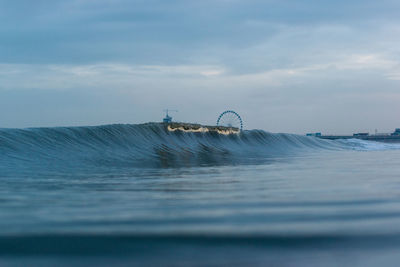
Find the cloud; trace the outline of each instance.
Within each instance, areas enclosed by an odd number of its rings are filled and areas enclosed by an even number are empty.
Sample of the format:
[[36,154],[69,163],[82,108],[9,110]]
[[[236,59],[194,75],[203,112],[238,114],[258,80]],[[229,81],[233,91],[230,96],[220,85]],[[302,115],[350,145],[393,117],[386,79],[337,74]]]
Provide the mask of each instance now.
[[19,89],[53,89],[82,88],[86,87],[91,88],[95,88],[114,87],[112,88],[130,87],[144,80],[151,81],[155,79],[163,80],[186,79],[198,79],[222,75],[225,71],[224,67],[217,66],[197,65],[178,65],[174,66],[154,65],[133,65],[112,63],[106,64],[77,65],[35,64],[0,64],[0,78],[2,82],[0,85],[0,90]]
[[[398,100],[400,49],[398,45],[400,39],[399,2],[395,1],[325,1],[251,0],[247,1],[227,0],[186,1],[136,0],[108,0],[34,1],[22,0],[18,1],[0,1],[0,99],[8,108],[0,107],[1,121],[9,126],[23,126],[35,121],[38,126],[68,124],[78,121],[83,124],[108,123],[119,121],[146,121],[158,116],[158,111],[168,107],[183,110],[177,115],[182,120],[212,123],[215,114],[226,108],[234,108],[244,115],[248,127],[269,129],[273,131],[305,132],[314,127],[321,130],[342,125],[331,121],[341,118],[346,121],[346,114],[358,114],[342,127],[342,131],[352,131],[354,127],[368,127],[364,117],[379,115],[385,119],[381,126],[391,129],[397,121],[395,114],[399,112],[391,101]],[[11,108],[32,98],[31,109],[21,107],[16,113]],[[74,98],[81,98],[81,106],[75,105]],[[365,110],[364,106],[372,106],[375,110]],[[79,112],[92,115],[79,116]],[[74,106],[72,113],[68,106]],[[51,104],[52,98],[57,105]]]

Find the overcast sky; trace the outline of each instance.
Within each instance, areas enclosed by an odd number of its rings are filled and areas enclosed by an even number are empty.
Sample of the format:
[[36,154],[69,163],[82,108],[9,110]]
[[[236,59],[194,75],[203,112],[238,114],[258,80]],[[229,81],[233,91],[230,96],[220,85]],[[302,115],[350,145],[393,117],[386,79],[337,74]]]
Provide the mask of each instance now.
[[320,131],[324,133],[346,133],[369,131],[389,132],[400,125],[400,1],[377,0],[292,0],[205,0],[199,1],[155,0],[0,0],[0,127],[66,126],[120,123],[138,123],[162,120],[164,108],[178,109],[173,118],[180,121],[214,124],[219,114],[226,109],[232,109],[241,114],[246,129],[256,128],[274,132],[302,133]]

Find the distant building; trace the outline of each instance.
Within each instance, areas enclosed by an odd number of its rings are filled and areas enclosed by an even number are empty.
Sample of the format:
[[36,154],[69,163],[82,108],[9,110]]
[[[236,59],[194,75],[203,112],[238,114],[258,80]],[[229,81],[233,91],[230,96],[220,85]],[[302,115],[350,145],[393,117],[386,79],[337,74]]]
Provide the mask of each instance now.
[[390,135],[395,136],[396,136],[400,135],[400,128],[396,128],[394,132]]
[[170,123],[172,122],[172,118],[173,117],[169,116],[169,112],[178,112],[178,110],[174,110],[166,109],[163,111],[167,113],[166,114],[165,118],[163,118],[163,122],[166,123]]
[[369,136],[369,133],[355,133],[352,135],[356,137],[357,136]]
[[379,136],[389,136],[392,134],[390,133],[379,133],[379,132],[374,135]]
[[306,136],[313,136],[318,137],[322,135],[320,132],[316,132],[318,133],[307,133]]
[[165,118],[163,118],[163,122],[166,123],[171,123],[172,121],[172,117],[167,114]]

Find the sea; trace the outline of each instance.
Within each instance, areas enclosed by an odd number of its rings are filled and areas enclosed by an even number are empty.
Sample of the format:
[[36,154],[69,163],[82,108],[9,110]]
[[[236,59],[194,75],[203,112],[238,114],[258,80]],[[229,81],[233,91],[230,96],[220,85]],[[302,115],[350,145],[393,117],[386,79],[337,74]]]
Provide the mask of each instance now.
[[238,134],[225,135],[211,132],[169,132],[162,123],[124,124],[98,126],[13,129],[0,129],[0,266],[399,266],[400,255],[400,144],[379,143],[354,139],[333,141],[291,134],[280,134],[257,130],[246,130]]

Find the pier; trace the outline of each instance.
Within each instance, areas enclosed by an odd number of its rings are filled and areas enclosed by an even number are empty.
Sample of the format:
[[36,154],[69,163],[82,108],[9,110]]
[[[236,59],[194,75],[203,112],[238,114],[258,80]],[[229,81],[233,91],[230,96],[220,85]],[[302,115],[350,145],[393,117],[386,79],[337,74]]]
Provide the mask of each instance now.
[[371,135],[368,133],[356,133],[352,135],[323,135],[320,133],[310,133],[306,135],[308,136],[313,136],[318,138],[331,140],[344,139],[358,139],[370,141],[384,142],[393,143],[400,142],[400,128],[397,128],[393,133],[383,134],[377,134]]
[[166,115],[163,119],[163,123],[168,131],[175,131],[204,133],[208,132],[222,134],[227,135],[234,134],[238,134],[242,131],[243,127],[243,123],[241,118],[239,114],[234,111],[230,110],[225,111],[218,117],[216,126],[209,126],[193,123],[173,122],[172,118],[169,114],[170,111],[178,112],[177,110],[165,109]]
[[358,139],[371,141],[384,142],[392,143],[396,142],[400,142],[400,135],[370,135],[358,136],[336,135],[320,135],[322,136],[317,136],[317,138],[332,140],[343,139]]
[[226,135],[231,134],[236,134],[240,133],[240,129],[235,127],[217,126],[208,126],[197,124],[189,123],[175,122],[172,122],[168,123],[164,123],[166,126],[168,131],[173,131],[194,132],[213,132]]

